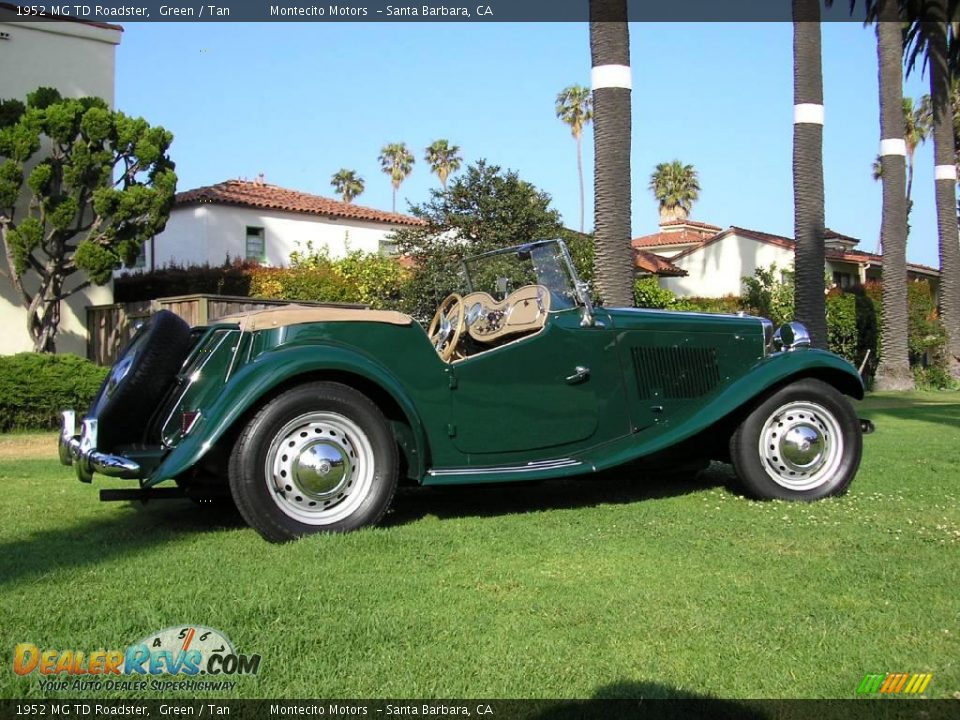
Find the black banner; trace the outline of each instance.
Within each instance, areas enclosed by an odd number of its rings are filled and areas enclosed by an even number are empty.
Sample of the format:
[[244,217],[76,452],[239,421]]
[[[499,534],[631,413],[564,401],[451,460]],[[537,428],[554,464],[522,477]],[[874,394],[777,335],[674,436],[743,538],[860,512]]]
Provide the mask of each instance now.
[[[97,0],[92,2],[0,3],[0,20],[32,22],[67,18],[89,22],[110,23],[146,22],[518,22],[585,22],[589,20],[590,0],[424,0],[418,2],[346,0],[337,2],[306,0],[221,0]],[[628,17],[632,22],[690,21],[713,22],[793,21],[791,0],[681,0],[677,2],[652,2],[648,0],[629,0]],[[821,9],[821,20],[827,22],[845,21],[862,22],[864,18],[864,3],[857,3],[852,15],[847,0],[840,0],[831,7]],[[594,0],[599,18],[603,21],[606,3]]]
[[286,700],[104,700],[79,699],[75,700],[0,700],[0,720],[24,720],[36,718],[70,718],[74,720],[98,720],[102,718],[215,718],[274,720],[333,718],[340,720],[355,718],[432,718],[436,719],[473,718],[479,720],[554,720],[640,718],[647,720],[688,719],[721,720],[725,719],[856,720],[914,719],[943,720],[957,718],[960,702],[947,700],[723,700],[719,699],[671,700]]

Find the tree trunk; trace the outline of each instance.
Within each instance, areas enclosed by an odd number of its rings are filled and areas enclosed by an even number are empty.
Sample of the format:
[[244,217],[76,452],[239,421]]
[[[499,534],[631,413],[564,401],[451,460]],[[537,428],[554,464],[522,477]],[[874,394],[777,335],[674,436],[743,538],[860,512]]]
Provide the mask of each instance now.
[[584,233],[585,219],[585,196],[583,170],[582,155],[582,134],[578,134],[576,138],[577,152],[577,161],[579,185],[580,215],[580,234]]
[[824,291],[825,258],[824,237],[824,193],[822,156],[823,106],[821,59],[820,12],[818,0],[793,0],[794,36],[794,132],[793,155],[795,250],[795,300],[796,316],[809,330],[813,347],[827,348],[826,309]]
[[[906,252],[907,230],[907,213],[904,126],[902,106],[902,42],[899,22],[889,20],[876,22],[879,72],[879,94],[883,201],[881,235],[883,254],[882,319],[882,345],[880,362],[876,377],[876,388],[882,390],[909,390],[914,388],[914,380],[909,366]],[[894,10],[896,0],[880,0],[878,6],[879,18],[886,18]]]
[[631,88],[629,62],[629,36],[626,0],[590,0],[590,37],[594,112],[595,274],[598,290],[606,306],[633,306],[634,265],[631,244],[631,189],[630,166],[631,140]]
[[952,377],[960,377],[960,239],[958,233],[956,194],[956,171],[950,93],[951,80],[946,60],[947,56],[946,26],[945,22],[924,22],[924,28],[929,40],[930,87],[933,110],[933,134],[935,165],[935,193],[939,242],[939,258],[941,275],[939,293],[940,313],[947,335],[947,361]]

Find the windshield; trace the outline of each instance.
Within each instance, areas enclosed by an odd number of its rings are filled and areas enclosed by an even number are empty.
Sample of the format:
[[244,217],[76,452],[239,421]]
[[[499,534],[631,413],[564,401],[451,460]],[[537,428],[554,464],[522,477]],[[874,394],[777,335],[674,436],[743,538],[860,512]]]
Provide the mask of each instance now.
[[538,284],[546,287],[551,294],[551,310],[561,310],[573,307],[578,303],[573,273],[565,247],[558,240],[539,242],[483,254],[463,260],[468,292],[481,291],[487,293],[497,301],[501,301],[512,292],[524,286]]

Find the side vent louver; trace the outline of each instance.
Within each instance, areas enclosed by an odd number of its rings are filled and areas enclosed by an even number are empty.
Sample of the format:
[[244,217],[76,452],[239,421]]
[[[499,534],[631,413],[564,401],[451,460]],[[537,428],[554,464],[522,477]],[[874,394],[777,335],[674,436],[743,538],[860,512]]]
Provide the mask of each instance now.
[[719,384],[720,380],[716,348],[679,347],[633,347],[632,356],[641,398],[652,398],[656,389],[662,398],[682,399],[695,398],[706,394]]

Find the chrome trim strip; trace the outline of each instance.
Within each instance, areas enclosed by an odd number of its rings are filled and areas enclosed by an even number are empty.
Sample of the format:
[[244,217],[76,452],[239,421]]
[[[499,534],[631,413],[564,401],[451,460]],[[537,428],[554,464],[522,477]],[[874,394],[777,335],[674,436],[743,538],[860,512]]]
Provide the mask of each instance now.
[[450,476],[464,476],[497,473],[524,473],[578,466],[582,464],[580,461],[569,458],[561,458],[563,459],[531,462],[521,466],[490,466],[470,468],[458,468],[434,470],[428,470],[427,474],[433,477]]

